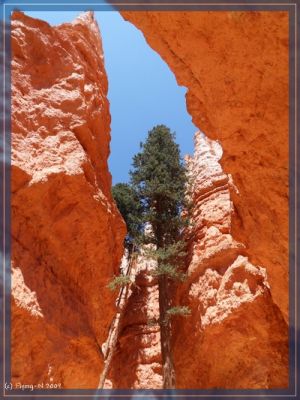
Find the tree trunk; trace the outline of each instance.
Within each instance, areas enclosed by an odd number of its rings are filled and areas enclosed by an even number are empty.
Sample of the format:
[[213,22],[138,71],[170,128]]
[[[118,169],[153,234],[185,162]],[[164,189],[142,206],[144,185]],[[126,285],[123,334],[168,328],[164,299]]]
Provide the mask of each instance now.
[[[127,304],[130,284],[126,284],[126,286],[121,288],[118,298],[117,303],[117,312],[115,316],[111,326],[106,344],[107,346],[104,356],[104,367],[99,380],[98,389],[103,389],[104,387],[105,381],[108,375],[115,352],[119,336],[122,320],[124,316],[124,312]],[[128,263],[124,275],[130,277],[131,275],[133,264],[135,263],[137,255],[135,252],[135,245],[133,245],[128,255]]]
[[175,372],[172,358],[171,345],[171,321],[169,317],[168,319],[167,311],[170,306],[170,299],[168,279],[165,275],[161,275],[158,279],[159,285],[159,299],[160,321],[161,348],[162,357],[163,379],[163,389],[175,389]]

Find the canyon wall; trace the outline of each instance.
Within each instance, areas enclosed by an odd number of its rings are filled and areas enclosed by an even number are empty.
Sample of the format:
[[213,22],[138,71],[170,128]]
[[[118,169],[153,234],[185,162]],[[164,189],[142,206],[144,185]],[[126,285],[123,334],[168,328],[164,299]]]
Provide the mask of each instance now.
[[[288,132],[288,13],[281,12],[122,12],[123,17],[142,31],[148,43],[167,63],[174,73],[178,83],[187,87],[186,103],[194,123],[211,139],[198,132],[195,139],[195,156],[187,158],[193,183],[191,192],[194,208],[186,283],[178,289],[176,301],[191,308],[192,316],[185,319],[174,317],[173,344],[177,388],[282,388],[288,386]],[[219,139],[221,144],[210,140]]]
[[238,190],[230,190],[234,206],[231,227],[234,238],[245,245],[244,254],[248,256],[251,263],[264,266],[267,270],[273,300],[279,307],[286,321],[288,321],[288,106],[288,12],[198,12],[122,12],[123,17],[142,31],[148,43],[167,63],[174,73],[178,83],[187,87],[186,101],[188,110],[192,117],[194,124],[210,138],[220,140],[224,153],[221,163],[225,172],[231,174]]
[[282,314],[272,298],[266,268],[250,263],[244,245],[234,239],[231,225],[234,209],[230,193],[237,190],[231,176],[224,173],[219,162],[222,156],[222,149],[220,144],[207,138],[203,133],[198,132],[195,136],[195,155],[186,159],[191,183],[190,194],[193,205],[192,223],[190,228],[189,252],[190,258],[187,271],[187,279],[184,284],[178,286],[176,303],[186,305],[192,310],[189,318],[176,317],[173,322],[173,346],[177,388],[254,388],[258,389],[281,388],[288,386],[288,328]]
[[[189,232],[189,256],[186,282],[178,287],[175,301],[192,309],[191,317],[173,317],[173,348],[178,388],[265,388],[286,387],[288,378],[288,97],[288,15],[281,12],[160,12],[123,12],[123,16],[142,30],[148,42],[166,61],[176,76],[178,83],[187,87],[187,107],[195,123],[210,139],[199,133],[195,136],[195,153],[187,162],[192,181],[191,194],[194,206],[192,227]],[[114,313],[115,295],[105,286],[118,270],[126,228],[110,195],[111,179],[108,169],[110,119],[106,78],[100,34],[92,13],[83,14],[72,23],[54,27],[16,11],[12,17],[12,374],[13,382],[61,384],[63,388],[96,388],[103,365],[101,345],[105,342]],[[121,332],[106,387],[121,388],[162,388],[159,326],[155,323],[158,316],[158,293],[156,280],[148,273],[156,266],[141,255],[136,263],[135,278],[122,322]]]
[[[187,279],[182,283],[178,283],[173,305],[188,306],[192,314],[187,317],[173,317],[172,326],[172,341],[173,355],[176,374],[176,388],[181,389],[201,388],[260,389],[283,388],[288,386],[288,327],[279,308],[274,302],[272,297],[266,268],[250,263],[244,244],[234,239],[232,231],[232,218],[234,214],[234,207],[231,197],[233,191],[238,192],[231,175],[225,174],[220,164],[223,153],[221,145],[217,142],[209,139],[199,131],[195,136],[195,155],[186,157],[190,186],[187,192],[192,204],[191,223],[186,234],[188,241]],[[117,345],[107,382],[106,388],[147,389],[162,389],[160,338],[158,321],[159,313],[157,281],[150,275],[157,264],[141,255],[137,259],[133,270],[134,282],[123,316]]]
[[117,273],[122,253],[125,225],[111,197],[111,177],[108,171],[107,160],[109,154],[110,126],[109,105],[107,99],[107,77],[104,69],[102,45],[98,28],[92,13],[85,13],[71,23],[54,27],[16,11],[12,16],[12,187],[11,204],[12,226],[12,381],[27,384],[45,383],[60,384],[64,388],[97,388],[103,362],[100,345],[105,341],[114,312],[115,295],[105,287],[109,280]]

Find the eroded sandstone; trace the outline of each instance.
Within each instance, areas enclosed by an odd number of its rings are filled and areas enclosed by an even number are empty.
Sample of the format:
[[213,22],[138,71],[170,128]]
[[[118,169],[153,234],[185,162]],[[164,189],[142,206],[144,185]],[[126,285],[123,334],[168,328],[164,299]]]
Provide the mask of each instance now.
[[251,263],[246,255],[245,246],[234,239],[231,225],[234,209],[230,194],[232,190],[237,190],[231,177],[224,173],[220,164],[222,153],[220,144],[207,138],[203,133],[199,132],[195,135],[195,156],[186,158],[191,185],[188,193],[193,204],[192,223],[188,231],[190,253],[187,271],[187,279],[183,285],[178,286],[176,303],[187,305],[191,310],[191,316],[184,319],[176,317],[173,327],[173,346],[177,388],[264,388],[266,389],[288,387],[288,329],[281,312],[273,300],[266,268]]
[[111,387],[125,389],[145,389],[162,388],[162,366],[160,340],[160,330],[158,322],[159,318],[158,287],[157,279],[150,275],[157,266],[156,261],[148,258],[141,252],[134,263],[133,270],[133,283],[124,312],[119,334],[118,341],[109,376]]
[[98,27],[92,13],[83,14],[71,23],[53,27],[45,22],[31,18],[19,12],[15,12],[12,17],[12,194],[11,202],[12,224],[12,381],[32,384],[44,382],[61,383],[63,388],[92,388],[97,386],[102,366],[101,345],[105,340],[114,311],[114,295],[105,286],[117,271],[123,250],[125,227],[111,196],[111,177],[108,171],[107,160],[109,154],[110,126],[109,105],[107,99],[107,77],[104,69],[102,45]]
[[[288,379],[288,224],[288,18],[286,13],[256,12],[131,13],[123,12],[124,16],[143,31],[148,42],[168,63],[179,83],[188,87],[187,106],[195,124],[211,138],[219,138],[221,145],[199,133],[196,137],[195,155],[187,159],[192,179],[191,195],[194,203],[193,224],[189,234],[188,280],[177,290],[176,301],[191,308],[192,316],[185,319],[175,316],[173,343],[177,388],[268,388],[287,387]],[[107,167],[110,117],[106,98],[107,86],[100,35],[92,14],[86,13],[71,23],[52,28],[46,23],[15,12],[12,19],[12,85],[12,233],[13,237],[12,366],[13,381],[21,380],[25,383],[61,382],[64,387],[97,387],[102,366],[101,345],[105,342],[114,311],[114,295],[105,287],[113,275],[117,274],[125,228],[110,195],[111,180]],[[161,362],[158,325],[150,322],[158,318],[157,287],[149,272],[152,266],[140,258],[124,318],[116,352],[107,382],[114,388],[161,388]]]
[[245,252],[254,264],[262,265],[267,269],[273,299],[280,309],[286,321],[288,321],[288,115],[288,12],[257,11],[233,12],[222,11],[212,12],[163,12],[121,12],[125,19],[131,22],[142,31],[148,43],[167,63],[174,73],[178,83],[187,87],[187,108],[196,126],[211,138],[220,140],[224,153],[221,163],[225,172],[232,175],[239,192],[231,190],[235,212],[232,219],[232,230],[234,238],[245,245]]

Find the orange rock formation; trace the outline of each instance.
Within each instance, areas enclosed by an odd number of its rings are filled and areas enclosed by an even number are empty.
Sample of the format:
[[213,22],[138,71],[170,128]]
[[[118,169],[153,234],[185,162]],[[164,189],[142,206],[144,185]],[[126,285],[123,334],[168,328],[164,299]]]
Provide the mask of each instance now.
[[151,271],[156,268],[157,263],[140,253],[137,259],[133,273],[135,278],[124,313],[119,335],[118,342],[109,377],[110,383],[112,388],[133,389],[145,389],[162,388],[162,366],[160,340],[160,331],[158,323],[159,315],[158,290],[158,284],[157,279],[151,276]]
[[274,304],[271,294],[266,269],[249,262],[244,246],[232,237],[231,222],[234,211],[229,189],[236,190],[232,178],[224,173],[219,162],[222,156],[222,149],[218,143],[207,138],[200,132],[195,135],[195,156],[186,158],[192,184],[191,195],[194,208],[192,218],[193,222],[190,234],[190,260],[187,272],[188,277],[185,283],[178,289],[177,303],[188,305],[192,312],[191,317],[184,319],[177,317],[173,327],[173,344],[175,365],[178,388],[278,388],[288,387],[288,332],[287,325],[278,307]]
[[45,22],[30,18],[17,11],[12,17],[12,236],[12,381],[25,384],[46,383],[61,384],[63,388],[93,388],[97,386],[103,362],[100,347],[105,340],[114,311],[114,296],[105,286],[117,271],[123,250],[122,246],[125,227],[110,194],[111,180],[107,165],[110,136],[110,116],[107,95],[107,78],[104,70],[102,45],[97,25],[91,13],[82,14],[73,23],[52,27]]
[[[192,309],[192,317],[174,317],[173,349],[178,388],[265,388],[286,387],[288,378],[287,322],[288,316],[288,15],[281,12],[123,12],[124,16],[142,30],[148,42],[166,61],[176,76],[178,83],[187,87],[187,107],[195,123],[210,139],[199,133],[195,136],[195,155],[187,159],[192,180],[191,195],[194,203],[193,224],[190,242],[190,259],[187,266],[188,280],[177,289],[176,300]],[[111,180],[107,165],[110,117],[107,99],[107,80],[103,64],[103,53],[98,28],[91,13],[84,14],[72,23],[54,27],[16,12],[12,18],[12,303],[12,382],[33,383],[61,383],[64,388],[97,388],[102,365],[101,345],[105,342],[114,311],[114,296],[105,286],[119,267],[125,227],[110,195]],[[157,286],[148,273],[152,266],[141,256],[137,264],[136,279],[127,305],[117,349],[107,381],[113,388],[160,388],[162,381],[158,325],[148,323],[158,317]]]
[[[273,300],[266,270],[263,266],[253,265],[248,259],[245,246],[232,237],[232,218],[234,214],[234,208],[230,193],[238,190],[233,181],[231,176],[224,173],[220,164],[223,152],[219,143],[209,139],[199,131],[195,136],[195,154],[186,158],[191,185],[188,192],[193,204],[192,223],[188,233],[189,241],[189,256],[186,282],[178,285],[174,303],[190,307],[191,316],[187,318],[175,317],[173,321],[173,352],[176,374],[176,388],[221,388],[242,389],[247,388],[258,389],[281,388],[288,386],[288,328],[281,312]],[[135,283],[126,307],[116,351],[109,376],[109,387],[118,388],[151,388],[162,389],[161,368],[161,358],[159,342],[159,325],[149,323],[153,319],[159,319],[157,284],[149,274],[156,264],[140,256],[135,267]]]
[[123,17],[141,30],[150,46],[160,54],[174,73],[179,84],[187,87],[187,108],[197,126],[213,139],[219,139],[223,149],[217,144],[198,134],[196,138],[196,153],[189,163],[195,181],[192,192],[195,209],[193,217],[195,225],[191,242],[191,258],[188,268],[188,282],[178,291],[177,302],[189,305],[193,316],[183,321],[177,317],[174,329],[174,355],[178,388],[261,388],[288,387],[288,338],[287,333],[288,311],[288,13],[279,12],[122,12]]
[[212,139],[220,139],[224,152],[221,162],[226,173],[231,173],[239,192],[231,191],[235,210],[232,222],[232,231],[235,238],[246,246],[245,252],[253,263],[266,267],[271,287],[272,298],[279,307],[286,321],[288,321],[288,105],[288,12],[196,12],[121,12],[125,19],[131,22],[142,31],[149,45],[160,54],[174,73],[178,83],[187,87],[187,108],[196,126]]

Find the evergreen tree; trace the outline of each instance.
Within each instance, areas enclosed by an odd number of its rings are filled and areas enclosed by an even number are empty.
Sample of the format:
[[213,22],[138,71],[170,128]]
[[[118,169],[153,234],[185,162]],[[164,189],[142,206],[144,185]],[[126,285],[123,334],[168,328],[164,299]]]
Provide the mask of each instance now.
[[152,256],[156,258],[158,265],[155,273],[158,277],[161,343],[163,367],[164,388],[175,388],[175,376],[171,348],[171,316],[176,314],[187,315],[188,313],[180,307],[171,307],[171,282],[175,279],[182,280],[183,274],[180,270],[180,261],[185,258],[184,243],[180,239],[185,222],[182,216],[184,205],[186,178],[185,168],[180,156],[179,146],[175,142],[175,134],[171,133],[169,128],[163,125],[158,125],[149,132],[145,143],[141,145],[141,151],[133,158],[133,169],[130,173],[132,185],[140,200],[143,220],[151,225],[151,233],[144,236],[144,242],[154,244],[156,250],[150,252]]
[[142,212],[142,210],[138,196],[134,189],[131,185],[124,183],[119,183],[113,186],[112,191],[113,197],[122,216],[127,226],[127,235],[125,239],[125,245],[129,252],[132,250],[133,242],[137,240],[140,234],[141,228],[141,224],[140,219]]

